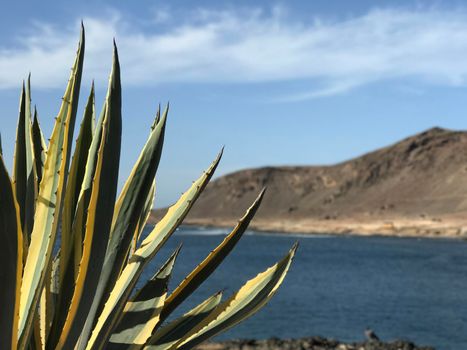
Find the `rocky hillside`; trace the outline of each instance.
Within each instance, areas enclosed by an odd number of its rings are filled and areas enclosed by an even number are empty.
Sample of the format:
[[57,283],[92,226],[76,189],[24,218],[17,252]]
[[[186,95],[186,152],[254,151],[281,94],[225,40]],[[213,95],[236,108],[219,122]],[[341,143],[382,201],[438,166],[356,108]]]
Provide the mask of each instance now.
[[190,223],[215,224],[230,224],[239,218],[262,188],[267,185],[267,193],[255,220],[259,222],[300,222],[306,220],[322,221],[371,220],[415,219],[420,220],[439,221],[444,217],[467,217],[467,132],[435,128],[403,140],[395,144],[348,161],[330,166],[268,167],[239,171],[219,178],[211,182],[199,199],[186,221]]

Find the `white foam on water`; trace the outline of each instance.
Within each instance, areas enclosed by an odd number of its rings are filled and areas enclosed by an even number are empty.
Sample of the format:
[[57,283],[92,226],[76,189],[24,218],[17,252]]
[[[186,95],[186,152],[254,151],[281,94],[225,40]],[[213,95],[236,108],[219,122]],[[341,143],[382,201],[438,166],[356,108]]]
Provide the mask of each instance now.
[[[199,226],[183,226],[177,229],[177,234],[186,235],[216,236],[217,235],[226,235],[230,233],[231,229],[226,228],[222,228]],[[267,232],[251,230],[246,230],[245,235],[271,236],[284,237],[301,238],[308,239],[316,239],[331,238],[336,237],[335,235],[317,234],[286,233],[280,232]]]
[[182,227],[181,229],[177,230],[177,234],[186,235],[196,235],[209,236],[222,235],[226,235],[231,231],[225,228],[220,228],[198,227]]

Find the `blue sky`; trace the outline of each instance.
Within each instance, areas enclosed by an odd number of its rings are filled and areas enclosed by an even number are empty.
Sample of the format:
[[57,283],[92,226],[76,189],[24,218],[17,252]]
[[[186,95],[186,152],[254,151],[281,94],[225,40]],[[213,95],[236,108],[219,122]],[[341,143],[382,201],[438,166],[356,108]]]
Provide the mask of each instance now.
[[85,66],[81,102],[87,96],[91,80],[96,80],[99,111],[105,91],[111,60],[112,38],[116,38],[122,66],[124,124],[121,167],[121,183],[128,174],[146,138],[157,104],[170,101],[171,109],[163,158],[159,168],[156,207],[172,203],[212,160],[222,145],[227,147],[218,175],[244,168],[273,165],[330,164],[348,159],[434,126],[456,129],[467,129],[467,6],[461,1],[171,1],[140,1],[90,1],[70,2],[56,1],[2,2],[0,14],[0,127],[6,156],[11,167],[21,81],[32,71],[33,103],[37,104],[44,133],[49,136],[76,49],[80,20],[84,20],[87,36]]

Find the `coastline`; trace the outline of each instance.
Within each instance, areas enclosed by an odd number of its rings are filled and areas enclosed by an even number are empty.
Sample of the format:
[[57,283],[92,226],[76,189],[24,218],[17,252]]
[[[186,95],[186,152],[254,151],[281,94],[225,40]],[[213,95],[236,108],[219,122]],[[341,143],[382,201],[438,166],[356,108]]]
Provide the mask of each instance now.
[[[315,235],[339,235],[405,237],[418,238],[446,238],[467,239],[467,219],[459,218],[437,218],[436,220],[412,218],[384,219],[363,219],[354,218],[350,219],[329,220],[313,219],[287,220],[288,219],[274,220],[255,219],[250,223],[250,229],[260,232],[292,234]],[[227,228],[234,227],[238,221],[229,219],[188,218],[184,220],[183,225],[190,226],[197,226]]]
[[388,342],[381,342],[377,340],[369,340],[364,342],[348,343],[343,343],[336,340],[319,337],[308,337],[310,338],[290,339],[277,339],[257,340],[253,339],[237,340],[218,342],[207,342],[197,346],[194,350],[285,350],[283,349],[292,350],[403,350],[434,350],[434,348],[429,346],[418,346],[409,341],[401,340],[396,340]]
[[[452,131],[439,128],[433,128],[388,146],[337,164],[322,166],[267,166],[240,170],[218,177],[209,183],[184,221],[186,225],[217,227],[233,227],[263,188],[268,188],[262,204],[250,226],[254,230],[272,233],[276,232],[300,234],[369,235],[408,237],[452,238],[467,239],[467,189],[466,185],[467,159],[464,152],[467,147],[467,132]],[[168,208],[155,209],[152,215],[153,224]]]

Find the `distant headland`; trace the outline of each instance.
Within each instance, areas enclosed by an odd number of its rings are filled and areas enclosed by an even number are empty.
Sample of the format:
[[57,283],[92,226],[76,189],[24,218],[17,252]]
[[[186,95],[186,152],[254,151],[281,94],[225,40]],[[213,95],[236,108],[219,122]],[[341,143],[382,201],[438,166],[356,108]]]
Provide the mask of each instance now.
[[[213,180],[207,187],[184,222],[186,224],[224,227],[234,225],[264,185],[268,189],[262,205],[250,227],[256,230],[304,233],[369,234],[414,236],[467,237],[467,132],[433,128],[403,140],[395,144],[338,164],[329,166],[297,166],[267,167],[243,170]],[[159,210],[152,213],[151,222],[155,222],[165,210]]]

